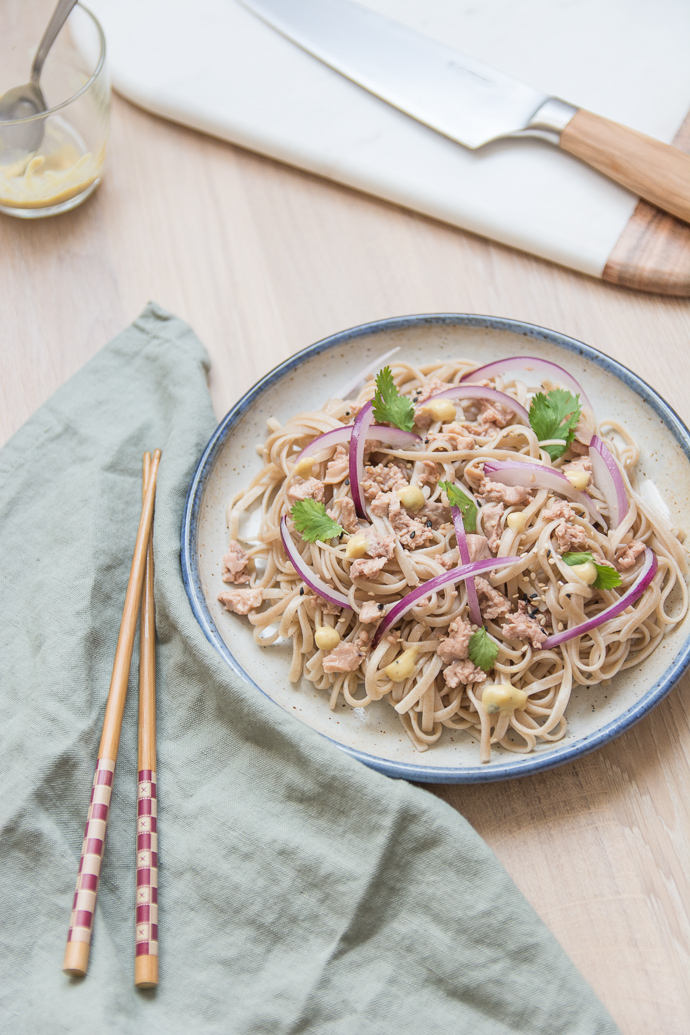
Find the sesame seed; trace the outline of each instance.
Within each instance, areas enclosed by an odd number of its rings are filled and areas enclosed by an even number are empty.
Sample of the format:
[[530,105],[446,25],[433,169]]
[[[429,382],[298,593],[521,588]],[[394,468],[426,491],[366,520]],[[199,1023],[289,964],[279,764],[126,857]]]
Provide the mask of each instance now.
[[426,521],[426,526],[427,528],[431,528],[432,527],[432,523],[431,519],[430,519]]
[[415,538],[416,532],[414,531],[413,530],[410,534],[410,539],[411,539]]
[[349,485],[350,483],[350,479],[348,478],[346,478],[345,483],[345,485]]
[[302,588],[301,586],[299,594],[301,596],[303,596],[305,591],[303,586]]

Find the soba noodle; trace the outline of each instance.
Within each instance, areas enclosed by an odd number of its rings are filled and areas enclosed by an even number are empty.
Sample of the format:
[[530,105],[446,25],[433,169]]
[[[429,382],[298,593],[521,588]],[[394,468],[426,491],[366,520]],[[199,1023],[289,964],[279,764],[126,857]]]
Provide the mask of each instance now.
[[[353,521],[346,446],[328,448],[315,455],[312,472],[295,473],[295,458],[317,435],[353,422],[357,412],[375,393],[371,377],[354,402],[330,399],[318,410],[297,414],[282,427],[276,419],[268,420],[269,436],[260,449],[265,467],[227,506],[232,554],[226,557],[225,580],[238,586],[220,597],[231,610],[246,614],[259,647],[292,643],[291,682],[304,677],[327,695],[332,709],[342,700],[352,708],[368,707],[382,700],[393,706],[414,747],[423,752],[442,737],[464,730],[480,741],[480,760],[490,761],[492,745],[525,754],[565,736],[567,706],[574,689],[604,683],[646,658],[687,611],[687,565],[681,534],[643,500],[634,487],[639,449],[628,429],[610,419],[596,427],[620,465],[629,502],[628,512],[617,528],[599,527],[584,508],[542,487],[514,495],[523,501],[485,503],[478,508],[476,534],[486,538],[491,556],[519,556],[519,562],[487,574],[482,599],[483,623],[500,649],[491,675],[462,660],[462,646],[453,653],[453,637],[469,623],[466,583],[450,584],[419,600],[372,650],[371,639],[379,617],[410,590],[459,564],[455,531],[439,481],[451,482],[482,499],[485,462],[528,458],[559,470],[588,470],[586,436],[579,436],[564,455],[553,462],[532,428],[493,404],[475,400],[457,400],[455,421],[426,420],[420,447],[401,450],[373,442],[366,460],[369,491],[368,521]],[[279,524],[300,492],[322,494],[327,511],[349,531],[329,541],[304,542],[291,530],[302,559],[325,582],[347,597],[351,610],[335,607],[307,588],[285,554]],[[549,649],[539,646],[545,635],[583,622],[618,600],[639,574],[643,545],[652,549],[659,564],[653,580],[632,607],[596,628]],[[461,380],[476,364],[463,360],[419,366],[401,362],[390,364],[399,392],[423,404],[427,396]],[[382,507],[370,508],[376,493],[409,482],[420,487],[427,501],[414,527],[423,527],[415,544]],[[621,586],[604,591],[587,584],[563,561],[564,545],[586,551],[620,571]],[[367,574],[351,578],[352,558],[346,555],[349,541],[358,530],[385,545]],[[489,712],[481,701],[487,687],[502,683],[526,692],[524,706]],[[528,407],[533,394],[553,387],[497,377],[486,383]],[[409,649],[414,668],[405,680],[393,681],[385,669]],[[315,637],[325,626],[337,632],[335,652],[318,648]],[[607,517],[605,498],[591,479],[586,490]],[[249,514],[260,516],[256,534],[245,529]],[[351,670],[338,671],[333,658],[343,657]],[[523,636],[516,635],[515,617],[520,611]]]

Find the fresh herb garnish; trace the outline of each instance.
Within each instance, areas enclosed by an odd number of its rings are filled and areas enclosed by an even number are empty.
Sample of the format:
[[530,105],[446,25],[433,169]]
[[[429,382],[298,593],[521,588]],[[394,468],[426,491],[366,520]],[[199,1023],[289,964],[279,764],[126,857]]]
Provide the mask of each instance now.
[[572,566],[584,564],[590,562],[594,563],[597,573],[597,578],[593,585],[596,589],[606,590],[614,588],[620,585],[622,581],[621,576],[617,570],[608,564],[603,565],[596,562],[591,552],[574,552],[562,554],[562,559],[567,565]]
[[580,398],[563,389],[555,389],[546,394],[540,392],[535,395],[532,401],[529,413],[530,424],[540,442],[555,439],[563,439],[563,444],[551,444],[543,446],[553,461],[562,456],[574,440],[575,430],[581,414]]
[[462,514],[465,530],[472,533],[476,532],[477,506],[465,493],[452,483],[445,481],[439,481],[438,485],[446,494],[450,505],[458,508]]
[[469,659],[478,667],[487,673],[493,668],[499,652],[499,646],[491,638],[484,627],[481,628],[474,632],[469,641],[468,648]]
[[591,552],[587,551],[588,552],[571,552],[562,555],[562,559],[567,565],[572,566],[583,564],[593,560],[593,556]]
[[414,404],[410,399],[400,394],[394,382],[390,366],[384,366],[376,377],[376,392],[373,399],[373,414],[378,423],[387,423],[406,431],[411,431],[414,423]]
[[302,536],[303,540],[310,542],[329,540],[344,533],[344,529],[327,514],[324,504],[313,499],[308,498],[296,502],[291,509],[291,513],[295,526]]

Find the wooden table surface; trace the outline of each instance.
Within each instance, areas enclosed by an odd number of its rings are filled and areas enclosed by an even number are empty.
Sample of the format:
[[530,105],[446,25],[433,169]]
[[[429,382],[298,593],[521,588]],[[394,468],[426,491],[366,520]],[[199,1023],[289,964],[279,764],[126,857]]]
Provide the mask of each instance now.
[[[212,356],[211,390],[218,416],[268,368],[306,345],[340,329],[377,318],[410,313],[452,311],[509,316],[550,327],[583,340],[632,367],[665,396],[687,422],[690,418],[690,305],[687,301],[630,293],[550,265],[162,121],[115,97],[107,175],[95,195],[76,211],[53,219],[27,222],[0,216],[1,345],[0,436],[4,441],[59,386],[153,299],[190,322]],[[690,1031],[690,681],[686,678],[647,720],[597,753],[547,774],[488,786],[440,787],[435,791],[466,817],[490,845],[627,1035],[687,1035]]]

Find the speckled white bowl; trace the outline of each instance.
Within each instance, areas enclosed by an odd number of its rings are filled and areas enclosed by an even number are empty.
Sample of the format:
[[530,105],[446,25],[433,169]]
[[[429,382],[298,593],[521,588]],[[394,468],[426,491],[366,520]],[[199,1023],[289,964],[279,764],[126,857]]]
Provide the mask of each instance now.
[[499,318],[460,314],[404,316],[363,325],[334,335],[299,352],[264,377],[227,413],[204,450],[188,492],[182,528],[182,571],[192,608],[206,635],[230,666],[280,706],[367,764],[391,776],[429,782],[456,783],[489,781],[516,777],[555,767],[601,746],[638,721],[668,693],[690,662],[690,616],[637,668],[622,673],[607,687],[576,688],[568,708],[568,732],[562,740],[526,756],[495,749],[490,764],[479,765],[477,740],[455,731],[425,752],[417,753],[404,733],[395,714],[385,700],[355,711],[344,705],[330,712],[327,696],[305,680],[293,687],[287,680],[290,648],[257,648],[248,622],[225,611],[216,598],[223,587],[220,561],[227,545],[226,501],[262,467],[254,446],[265,439],[267,418],[274,416],[283,422],[298,411],[315,408],[340,388],[356,370],[393,346],[401,346],[400,358],[422,363],[438,359],[469,358],[480,364],[512,355],[537,355],[563,365],[581,382],[599,416],[613,417],[632,429],[643,451],[637,472],[643,489],[658,503],[663,498],[675,522],[688,528],[690,491],[690,432],[670,407],[638,376],[589,346],[545,328]]

